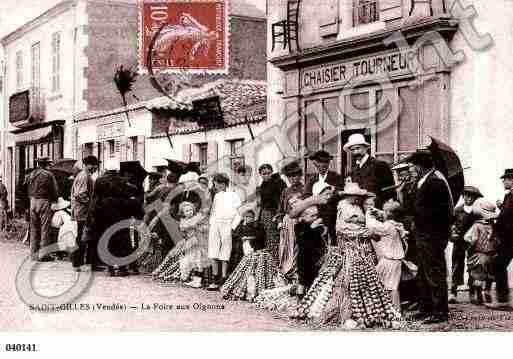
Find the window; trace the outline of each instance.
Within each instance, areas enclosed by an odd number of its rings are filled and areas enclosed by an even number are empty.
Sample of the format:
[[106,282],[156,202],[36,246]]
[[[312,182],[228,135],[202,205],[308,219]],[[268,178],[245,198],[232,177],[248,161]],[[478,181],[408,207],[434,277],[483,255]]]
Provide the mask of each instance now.
[[16,85],[18,90],[22,88],[23,86],[23,55],[22,51],[17,51],[16,54]]
[[245,160],[243,150],[244,140],[242,139],[238,139],[234,140],[228,141],[229,143],[230,153],[229,151],[230,165],[231,169],[234,171],[238,168],[245,165]]
[[134,161],[138,159],[138,140],[137,136],[134,136],[129,138],[130,143],[131,155],[131,160],[135,160]]
[[378,0],[354,0],[353,7],[353,22],[354,26],[362,25],[371,23],[379,20],[379,13]]
[[208,164],[208,144],[206,143],[199,143],[201,144],[197,144],[198,148],[198,153],[200,166],[200,170],[203,172],[207,170]]
[[57,32],[52,35],[52,92],[58,92],[60,89],[60,40],[60,33]]
[[109,156],[110,158],[114,158],[116,155],[116,144],[114,140],[109,140],[108,143],[109,152]]
[[[339,141],[338,137],[339,117],[339,97],[328,97],[326,98],[305,102],[304,141],[304,146],[308,152],[313,152],[322,149],[326,150],[336,158],[338,157],[338,145]],[[314,170],[312,164],[307,161],[305,163],[307,173],[311,173]],[[337,160],[332,161],[332,169],[336,169]]]
[[40,84],[40,43],[38,42],[34,44],[33,44],[31,48],[31,84],[36,90],[39,88]]
[[88,156],[93,155],[93,143],[86,143],[83,145],[82,154],[82,158],[84,158]]
[[[415,151],[419,144],[420,123],[418,114],[419,110],[419,98],[421,94],[420,88],[411,88],[407,86],[396,89],[391,89],[383,91],[377,91],[376,96],[376,102],[385,97],[387,104],[382,110],[377,113],[376,152],[376,157],[390,163],[395,162]],[[391,103],[400,101],[401,111],[397,121],[390,121],[391,109]]]

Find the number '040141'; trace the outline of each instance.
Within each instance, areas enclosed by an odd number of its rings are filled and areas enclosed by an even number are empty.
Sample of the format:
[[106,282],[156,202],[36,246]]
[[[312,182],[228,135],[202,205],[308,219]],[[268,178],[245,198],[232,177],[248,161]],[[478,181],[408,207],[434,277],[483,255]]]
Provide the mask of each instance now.
[[5,350],[9,352],[33,352],[37,351],[36,344],[6,344],[5,346]]

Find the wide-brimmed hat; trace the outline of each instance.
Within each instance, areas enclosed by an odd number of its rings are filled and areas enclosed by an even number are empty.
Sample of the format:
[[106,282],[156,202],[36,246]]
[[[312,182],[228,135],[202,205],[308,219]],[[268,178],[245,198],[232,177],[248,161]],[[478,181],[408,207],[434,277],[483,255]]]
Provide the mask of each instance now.
[[433,156],[430,150],[426,149],[417,149],[416,152],[415,152],[403,160],[403,162],[411,163],[412,164],[416,165],[420,165],[428,167],[433,165]]
[[393,165],[392,165],[391,169],[395,171],[401,171],[409,169],[410,165],[406,162],[400,162]]
[[110,158],[106,160],[105,163],[104,167],[105,171],[119,171],[120,169],[120,162],[115,158]]
[[150,172],[149,171],[148,176],[150,179],[158,180],[162,178],[163,177],[162,173],[156,172]]
[[497,209],[496,205],[492,201],[482,198],[480,198],[476,200],[472,206],[472,211],[473,215],[483,219],[488,220],[496,218],[498,216],[496,211]]
[[70,202],[66,200],[65,200],[61,197],[59,197],[57,202],[52,204],[51,206],[51,210],[56,211],[64,209],[69,207],[70,206]]
[[86,156],[82,161],[84,165],[89,165],[98,166],[100,161],[99,161],[97,157],[93,155],[88,155],[90,156]]
[[41,157],[36,159],[36,163],[41,164],[47,164],[52,162],[52,160],[48,157]]
[[373,193],[361,188],[360,187],[357,182],[349,182],[345,184],[344,189],[340,194],[343,196],[353,196],[370,197],[375,196]]
[[506,169],[504,174],[500,177],[501,179],[508,178],[513,178],[513,169]]
[[328,152],[324,150],[319,150],[313,153],[308,156],[308,159],[313,160],[315,160],[321,162],[328,162],[332,160],[333,158],[333,156]]
[[476,198],[480,198],[483,197],[483,196],[479,189],[473,186],[465,186],[463,192],[463,194],[470,194],[476,197]]
[[348,142],[343,146],[344,151],[349,151],[352,146],[359,145],[363,145],[369,147],[370,145],[365,139],[364,135],[359,133],[357,133],[349,136]]
[[188,172],[184,174],[179,177],[178,183],[195,182],[199,179],[200,176],[195,172],[191,171]]
[[287,164],[286,164],[282,167],[282,171],[281,171],[285,176],[290,177],[298,176],[303,174],[303,170],[300,165],[298,161],[293,161]]

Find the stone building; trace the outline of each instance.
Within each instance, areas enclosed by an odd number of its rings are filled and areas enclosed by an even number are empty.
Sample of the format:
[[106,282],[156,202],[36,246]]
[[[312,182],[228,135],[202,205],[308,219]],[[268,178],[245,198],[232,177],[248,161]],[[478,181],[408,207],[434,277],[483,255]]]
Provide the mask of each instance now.
[[[5,73],[2,96],[3,107],[2,158],[4,181],[7,185],[13,204],[17,184],[23,180],[26,171],[34,166],[37,157],[49,156],[54,159],[65,158],[75,158],[79,160],[86,154],[95,154],[101,158],[114,157],[120,160],[138,159],[145,166],[145,159],[152,156],[145,150],[145,142],[151,135],[151,113],[145,108],[145,101],[163,96],[151,84],[147,75],[140,75],[134,85],[132,93],[127,97],[130,125],[121,98],[113,80],[117,66],[137,67],[138,32],[138,17],[137,0],[64,0],[1,39],[5,52]],[[230,18],[231,37],[230,58],[231,71],[229,76],[244,79],[265,80],[266,74],[266,25],[263,13],[241,0],[234,0],[231,7]],[[197,81],[208,82],[219,78],[208,77]],[[254,36],[255,41],[247,41],[249,36]]]
[[[154,89],[150,97],[140,90],[141,85],[143,90],[150,84],[148,75],[141,75],[136,80],[133,92],[140,101],[131,98],[129,115],[131,124],[128,123],[124,109],[118,106],[100,106],[100,111],[87,111],[76,115],[74,121],[76,144],[75,155],[78,159],[85,155],[94,154],[100,158],[113,157],[119,160],[139,160],[149,171],[155,166],[166,164],[165,157],[180,160],[191,158],[183,155],[182,146],[178,152],[171,147],[162,129],[162,117],[155,117],[155,111],[147,110],[158,104],[162,104],[169,98]],[[220,81],[233,79],[262,82],[266,80],[266,27],[265,14],[243,0],[230,1],[229,14],[229,72],[225,75],[208,75],[170,74],[162,78],[162,82],[183,85],[184,88],[190,87],[199,88]],[[115,52],[125,57],[122,63],[137,63],[137,45],[126,43],[126,47],[119,47]],[[129,33],[137,33],[137,8],[131,8],[128,18],[133,20],[122,26],[129,26]],[[106,98],[110,96],[108,86],[97,87],[97,94],[107,93]],[[171,113],[165,120],[169,126]],[[119,94],[114,93],[113,98],[119,100]],[[105,72],[96,72],[102,78]],[[101,104],[101,95],[96,103]],[[240,140],[248,137],[239,135]],[[214,154],[212,147],[208,152]],[[146,101],[150,98],[155,100]],[[103,45],[108,48],[112,46]]]
[[[300,155],[323,146],[337,157],[332,166],[345,174],[352,161],[341,148],[349,135],[355,132],[363,132],[370,142],[372,155],[392,163],[418,148],[429,144],[430,135],[452,146],[462,160],[466,182],[480,187],[485,195],[496,200],[504,195],[499,177],[505,168],[513,167],[509,157],[513,144],[513,122],[508,120],[513,106],[508,95],[513,89],[513,78],[508,64],[513,60],[513,44],[511,37],[513,2],[501,2],[453,0],[323,0],[318,2],[283,0],[268,0],[268,122],[285,130],[289,144],[288,155]],[[283,28],[290,30],[290,44],[283,42]]]

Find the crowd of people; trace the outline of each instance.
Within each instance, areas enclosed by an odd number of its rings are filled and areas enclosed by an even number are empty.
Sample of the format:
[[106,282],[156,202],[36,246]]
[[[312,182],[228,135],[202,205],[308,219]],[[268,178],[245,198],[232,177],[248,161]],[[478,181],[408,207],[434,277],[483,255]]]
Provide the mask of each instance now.
[[[100,164],[95,156],[84,158],[82,169],[74,179],[69,202],[59,198],[56,182],[48,168],[49,159],[39,159],[38,166],[27,179],[30,202],[30,248],[33,260],[41,261],[54,260],[54,256],[38,250],[56,240],[58,251],[71,251],[70,259],[74,270],[107,271],[112,277],[143,273],[149,274],[155,281],[182,282],[189,287],[217,291],[227,300],[251,300],[268,309],[284,303],[289,315],[300,320],[315,320],[322,323],[335,322],[350,327],[392,327],[403,318],[406,311],[415,311],[412,317],[428,324],[446,322],[449,318],[449,302],[458,302],[458,286],[463,285],[466,271],[472,303],[499,309],[509,309],[509,293],[507,267],[513,256],[513,193],[513,169],[508,169],[501,178],[507,193],[502,203],[486,200],[477,187],[466,186],[461,204],[458,198],[454,198],[446,178],[435,168],[432,154],[427,150],[419,150],[392,168],[386,163],[370,156],[369,145],[362,134],[353,134],[343,148],[355,160],[351,172],[345,177],[331,170],[332,155],[321,149],[308,157],[316,170],[316,174],[305,176],[300,161],[285,163],[278,173],[269,163],[258,168],[261,183],[254,196],[248,195],[244,180],[235,180],[222,172],[211,176],[201,175],[192,168],[187,168],[180,174],[171,171],[149,173],[146,191],[133,173],[120,173],[118,163],[109,160],[104,164],[105,172],[93,180]],[[453,242],[452,267],[449,292],[445,252],[449,241]],[[253,173],[249,166],[241,166],[235,175],[245,179]],[[494,282],[497,294],[494,302],[490,292]]]

